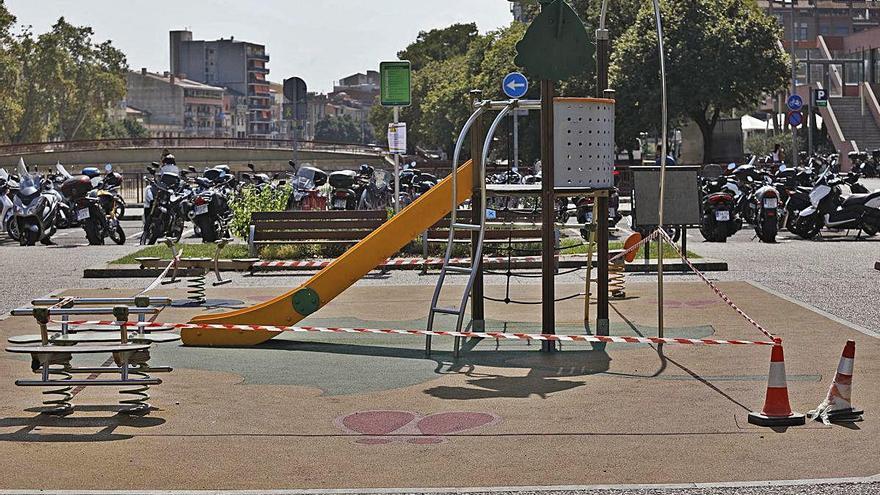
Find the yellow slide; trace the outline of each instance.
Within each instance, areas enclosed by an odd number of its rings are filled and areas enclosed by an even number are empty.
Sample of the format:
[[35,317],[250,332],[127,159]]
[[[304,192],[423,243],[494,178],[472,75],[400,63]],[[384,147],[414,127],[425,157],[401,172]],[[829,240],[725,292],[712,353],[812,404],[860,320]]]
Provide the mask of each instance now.
[[[298,288],[269,301],[248,308],[220,314],[197,316],[191,323],[284,326],[294,325],[332,300],[427,229],[451,212],[451,177],[447,177],[400,212]],[[246,346],[260,344],[276,336],[281,332],[254,330],[196,329],[182,329],[182,342],[187,345],[208,346]],[[456,171],[458,202],[463,202],[470,196],[472,187],[472,162],[468,161]]]

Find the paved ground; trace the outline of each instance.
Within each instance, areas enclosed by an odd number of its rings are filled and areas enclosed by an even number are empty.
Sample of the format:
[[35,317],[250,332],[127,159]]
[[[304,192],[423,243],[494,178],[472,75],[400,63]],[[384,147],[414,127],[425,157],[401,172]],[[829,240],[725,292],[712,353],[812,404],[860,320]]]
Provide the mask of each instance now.
[[[846,338],[858,340],[855,398],[869,412],[868,421],[850,427],[815,424],[777,432],[746,424],[746,411],[762,407],[769,353],[767,347],[666,347],[662,353],[645,345],[596,347],[565,345],[562,352],[549,356],[522,342],[504,343],[498,353],[494,342],[471,343],[461,360],[450,357],[451,341],[436,339],[432,359],[424,358],[422,339],[388,336],[286,335],[257,349],[201,349],[161,346],[153,351],[153,362],[178,368],[151,391],[158,411],[143,419],[117,419],[107,407],[90,407],[64,420],[42,418],[30,409],[40,402],[36,390],[16,389],[8,379],[0,381],[0,463],[8,468],[0,486],[80,489],[119,488],[324,488],[410,486],[514,486],[735,481],[863,476],[877,475],[876,448],[880,430],[869,414],[880,407],[880,396],[869,392],[880,386],[880,342],[744,283],[725,283],[724,287],[751,314],[785,338],[790,390],[793,408],[803,412],[822,401]],[[420,326],[432,287],[389,286],[353,288],[307,321],[315,325]],[[668,336],[761,339],[761,335],[696,283],[670,283],[667,295]],[[614,304],[612,331],[620,335],[656,334],[654,284],[631,285],[629,299]],[[532,307],[488,307],[491,328],[535,329],[538,315]],[[560,328],[582,333],[583,300],[572,300],[558,305]],[[115,391],[87,389],[74,399],[77,404],[114,404],[118,399]],[[274,295],[274,289],[227,288],[222,295],[253,303]],[[27,376],[27,360],[0,355],[0,376]],[[49,459],[63,478],[36,482],[32,459]],[[0,321],[0,338],[35,330],[26,319]],[[170,309],[160,318],[180,322],[193,314],[192,310]],[[538,286],[517,286],[515,296],[537,298]],[[132,464],[141,473],[163,473],[146,479],[132,475]]]

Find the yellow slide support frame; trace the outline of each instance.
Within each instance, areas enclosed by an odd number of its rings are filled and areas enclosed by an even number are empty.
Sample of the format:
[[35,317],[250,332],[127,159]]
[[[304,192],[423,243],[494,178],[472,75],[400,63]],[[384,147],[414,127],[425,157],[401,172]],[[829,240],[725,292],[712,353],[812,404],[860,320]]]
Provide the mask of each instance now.
[[[307,317],[294,310],[293,295],[304,289],[312,289],[318,296],[318,307],[324,306],[423,232],[451,212],[451,177],[447,177],[342,255],[299,287],[273,299],[248,308],[215,315],[202,315],[194,318],[191,323],[284,326],[293,325]],[[282,332],[255,330],[202,329],[183,329],[181,333],[183,344],[197,346],[254,346],[269,340]],[[468,161],[456,170],[458,205],[470,197],[473,184],[472,162]]]

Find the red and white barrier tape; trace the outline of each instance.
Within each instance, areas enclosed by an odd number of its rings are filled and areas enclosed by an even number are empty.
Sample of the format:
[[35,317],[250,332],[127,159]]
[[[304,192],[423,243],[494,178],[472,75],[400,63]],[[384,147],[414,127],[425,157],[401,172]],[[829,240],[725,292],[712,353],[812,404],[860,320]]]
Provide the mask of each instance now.
[[[322,260],[318,261],[262,261],[254,263],[251,267],[258,268],[324,268],[333,262],[329,260]],[[405,266],[442,265],[444,258],[396,258],[387,260],[380,265],[386,267]],[[507,257],[487,257],[483,258],[483,263],[505,263],[509,260],[515,263],[537,263],[541,262],[541,257],[537,256],[532,256],[528,257],[516,257],[508,259]],[[449,264],[457,264],[468,265],[472,263],[471,258],[451,258]]]
[[757,345],[772,346],[777,342],[748,341],[744,340],[669,338],[647,337],[537,334],[489,332],[463,332],[412,330],[324,327],[303,326],[299,327],[289,327],[254,325],[192,324],[176,324],[152,322],[79,321],[67,322],[73,326],[87,325],[120,326],[144,328],[160,327],[182,329],[207,329],[278,332],[368,334],[424,336],[439,336],[469,338],[478,338],[502,340],[525,340],[604,343],[649,344],[719,345]]
[[632,246],[621,253],[614,256],[609,259],[609,263],[616,261],[623,258],[629,254],[633,252],[637,251],[643,247],[644,245],[653,240],[659,235],[659,229],[642,239],[639,243]]
[[664,238],[675,250],[683,262],[687,264],[691,269],[695,273],[730,307],[766,336],[771,339],[780,340],[780,339],[767,330],[755,320],[748,315],[733,302],[728,295],[721,290],[686,257],[683,254],[679,248],[669,236],[666,232],[658,230]]
[[170,269],[175,266],[179,263],[182,257],[183,253],[183,246],[180,251],[171,261],[156,279],[155,279],[138,295],[142,295],[154,289],[160,285],[162,281],[165,277]]

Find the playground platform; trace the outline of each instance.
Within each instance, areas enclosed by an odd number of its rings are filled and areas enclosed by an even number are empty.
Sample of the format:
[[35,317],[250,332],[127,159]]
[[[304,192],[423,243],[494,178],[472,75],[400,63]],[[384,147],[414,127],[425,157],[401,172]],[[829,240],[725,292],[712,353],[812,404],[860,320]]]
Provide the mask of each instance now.
[[[737,282],[720,285],[747,313],[784,340],[791,407],[803,414],[824,399],[847,338],[857,341],[852,401],[866,411],[864,423],[828,426],[815,422],[782,431],[747,424],[748,410],[761,410],[766,389],[770,347],[754,345],[728,346],[651,345],[563,343],[561,353],[540,353],[537,341],[468,341],[459,360],[453,359],[451,338],[434,337],[432,357],[425,357],[423,337],[387,335],[284,334],[264,344],[246,348],[154,347],[154,360],[175,368],[151,394],[155,411],[144,417],[117,416],[114,404],[119,399],[115,390],[85,389],[74,398],[75,413],[65,418],[41,416],[33,409],[41,400],[38,391],[16,388],[12,379],[28,376],[28,359],[0,352],[0,465],[4,466],[0,489],[189,489],[410,488],[709,482],[872,476],[880,472],[876,448],[880,440],[880,340],[750,284]],[[433,286],[354,286],[300,324],[318,326],[423,329]],[[762,340],[767,339],[700,282],[666,282],[666,337]],[[656,336],[656,284],[629,282],[626,299],[612,302],[611,335]],[[488,331],[539,332],[540,307],[486,303]],[[556,304],[559,333],[584,333],[582,297]],[[254,304],[274,297],[278,289],[222,288],[222,297]],[[28,317],[0,320],[0,338],[34,332],[36,326]],[[168,307],[156,321],[184,322],[205,310]],[[511,294],[521,301],[540,298],[539,285],[514,285]],[[132,296],[132,292],[81,290],[64,295]],[[558,285],[557,296],[579,292],[583,286]],[[486,295],[503,298],[504,286],[487,286]],[[175,288],[161,294],[183,299],[185,292]],[[451,286],[449,300],[459,293]]]

